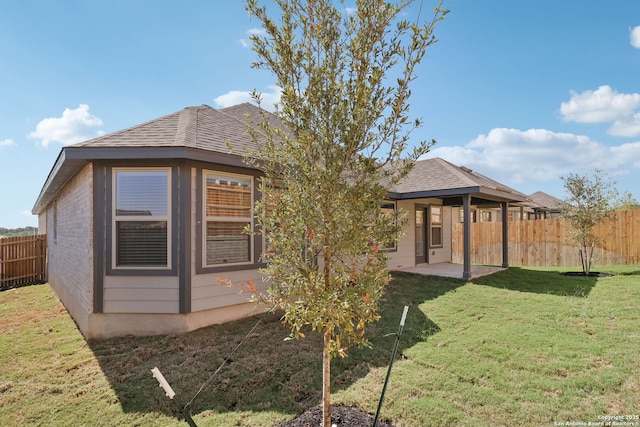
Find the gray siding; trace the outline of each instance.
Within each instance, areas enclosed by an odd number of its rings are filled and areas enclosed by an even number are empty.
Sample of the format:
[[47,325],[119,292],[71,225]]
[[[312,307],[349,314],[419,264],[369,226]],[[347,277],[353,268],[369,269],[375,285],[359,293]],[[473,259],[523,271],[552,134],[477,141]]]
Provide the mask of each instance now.
[[[257,269],[238,271],[195,275],[192,279],[192,311],[195,312],[220,308],[241,304],[255,304],[250,301],[251,294],[241,292],[241,286],[249,280],[253,280],[258,287],[258,289],[265,290],[266,284],[262,283],[261,277]],[[229,281],[234,284],[231,286],[227,286],[221,281]]]
[[104,284],[104,313],[179,313],[179,282],[177,277],[169,277],[159,276],[155,277],[145,276],[106,276]]

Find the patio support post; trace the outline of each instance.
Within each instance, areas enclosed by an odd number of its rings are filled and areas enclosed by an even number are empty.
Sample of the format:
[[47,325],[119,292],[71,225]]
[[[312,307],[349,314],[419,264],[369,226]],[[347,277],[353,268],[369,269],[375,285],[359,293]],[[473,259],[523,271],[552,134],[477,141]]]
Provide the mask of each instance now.
[[463,204],[463,265],[463,279],[467,279],[467,280],[471,278],[470,245],[470,228],[471,224],[470,206],[471,198],[470,194],[466,194],[462,196]]
[[508,209],[509,205],[508,202],[501,202],[502,227],[502,268],[508,268]]

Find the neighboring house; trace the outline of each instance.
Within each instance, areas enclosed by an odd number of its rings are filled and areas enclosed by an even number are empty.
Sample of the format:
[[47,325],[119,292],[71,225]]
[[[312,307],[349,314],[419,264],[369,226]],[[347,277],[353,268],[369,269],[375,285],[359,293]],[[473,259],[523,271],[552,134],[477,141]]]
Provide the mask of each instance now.
[[[509,221],[514,221],[544,219],[556,218],[561,215],[561,200],[541,191],[526,196],[526,202],[509,207],[508,218]],[[472,217],[472,222],[501,222],[500,208],[489,208],[478,206],[474,206],[471,213]]]
[[[264,239],[259,235],[251,236],[242,233],[246,226],[257,229],[252,212],[253,202],[259,198],[258,183],[260,171],[247,167],[239,153],[255,145],[246,132],[246,114],[255,115],[258,108],[247,103],[218,110],[205,105],[193,107],[117,132],[63,148],[51,170],[32,211],[39,216],[39,231],[48,235],[48,280],[86,338],[183,332],[256,313],[260,309],[235,288],[221,285],[218,279],[242,282],[253,280],[264,287],[258,271]],[[404,236],[389,254],[389,268],[394,269],[425,263],[451,262],[451,226],[461,205],[465,218],[470,218],[471,205],[501,206],[506,215],[509,204],[524,202],[524,195],[481,175],[439,159],[418,161],[408,177],[390,191],[387,209],[405,209],[411,213]],[[470,221],[465,221],[465,277],[470,278]],[[503,227],[503,250],[507,243],[506,227]],[[503,266],[507,266],[506,250],[503,251]]]
[[530,207],[532,211],[528,213],[528,219],[543,219],[556,218],[561,215],[561,200],[542,191],[538,191],[526,197],[531,201]]

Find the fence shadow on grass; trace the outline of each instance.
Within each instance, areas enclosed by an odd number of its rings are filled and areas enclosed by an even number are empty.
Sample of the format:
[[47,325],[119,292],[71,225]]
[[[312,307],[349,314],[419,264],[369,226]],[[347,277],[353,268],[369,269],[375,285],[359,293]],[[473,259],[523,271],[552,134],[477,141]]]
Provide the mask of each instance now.
[[[149,337],[131,337],[89,342],[90,346],[117,395],[125,412],[162,412],[169,415],[177,415],[177,408],[164,394],[151,374],[151,368],[158,366],[175,391],[177,404],[184,405],[210,377],[223,360],[251,329],[260,317],[256,316],[220,325],[215,325],[184,334]],[[296,341],[283,341],[289,333],[276,314],[269,314],[260,324],[193,404],[192,411],[194,415],[207,411],[222,413],[233,411],[272,411],[295,415],[321,402],[321,358],[322,342],[320,334],[309,332],[306,338]],[[436,298],[465,284],[463,280],[418,275],[407,273],[394,273],[394,278],[389,286],[381,308],[382,318],[367,330],[373,348],[351,349],[346,359],[335,359],[332,368],[333,390],[345,388],[366,375],[372,368],[388,366],[404,304],[410,307],[400,343],[399,353],[441,330],[417,308],[422,302]]]
[[570,296],[587,297],[597,282],[597,277],[573,276],[564,275],[559,271],[552,271],[534,270],[517,267],[509,267],[507,270],[501,271],[488,276],[484,276],[473,280],[475,284],[503,289],[507,289],[522,292],[528,292],[542,294],[548,294],[562,296]]
[[640,270],[632,270],[628,271],[623,271],[616,274],[624,276],[635,275],[640,275]]

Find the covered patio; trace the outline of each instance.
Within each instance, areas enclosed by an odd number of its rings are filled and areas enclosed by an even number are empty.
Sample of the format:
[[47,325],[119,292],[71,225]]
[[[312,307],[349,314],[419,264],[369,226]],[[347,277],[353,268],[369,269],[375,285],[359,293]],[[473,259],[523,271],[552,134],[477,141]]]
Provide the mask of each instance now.
[[428,264],[419,264],[413,267],[403,268],[398,269],[397,271],[409,272],[417,274],[438,276],[461,279],[471,279],[492,274],[501,271],[506,270],[506,268],[496,266],[474,265],[470,265],[470,277],[465,277],[463,264],[444,263],[432,264]]
[[[416,216],[425,209],[420,200],[439,199],[443,206],[462,209],[461,221],[463,225],[463,261],[462,265],[436,262],[430,264],[428,256],[422,257],[423,250],[416,250],[416,267],[407,267],[419,273],[468,279],[491,273],[509,266],[508,253],[508,211],[510,206],[522,206],[527,203],[527,197],[523,194],[464,166],[458,166],[439,158],[418,161],[405,180],[393,187],[389,197],[399,201],[415,201]],[[471,230],[474,220],[471,214],[471,206],[478,208],[491,209],[499,208],[500,214],[499,220],[502,224],[502,263],[500,267],[471,266]],[[416,236],[416,242],[427,241],[428,227],[424,227],[425,231]]]

